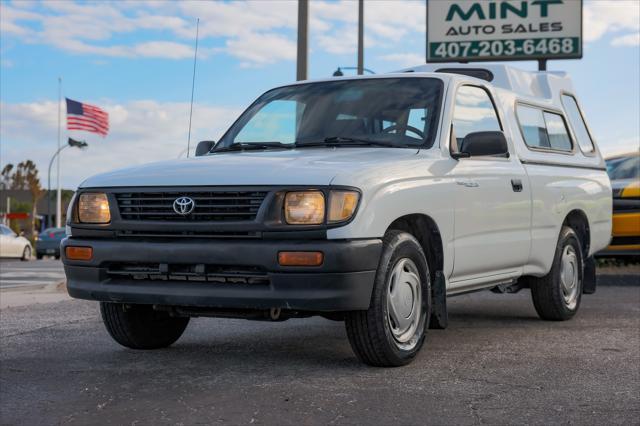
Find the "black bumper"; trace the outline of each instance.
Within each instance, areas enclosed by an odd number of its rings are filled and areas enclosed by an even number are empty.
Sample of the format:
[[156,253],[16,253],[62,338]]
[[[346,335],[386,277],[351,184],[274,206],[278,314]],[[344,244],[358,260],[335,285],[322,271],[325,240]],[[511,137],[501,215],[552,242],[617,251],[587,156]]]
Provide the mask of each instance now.
[[38,241],[35,248],[36,254],[47,255],[53,255],[60,256],[60,241]]
[[[267,240],[161,241],[143,241],[80,239],[71,237],[63,240],[62,253],[69,295],[82,299],[139,304],[220,308],[259,309],[278,308],[305,311],[342,311],[368,309],[376,270],[382,247],[380,239],[354,240],[309,240],[305,241]],[[258,284],[243,282],[215,282],[203,277],[181,277],[177,279],[169,274],[162,279],[135,279],[131,276],[113,274],[112,265],[125,262],[131,264],[162,264],[169,268],[187,265],[222,265],[233,268],[257,267],[264,279]],[[325,254],[322,267],[281,267],[277,260],[279,251],[321,251]],[[73,261],[64,257],[64,248],[70,245],[93,247],[93,259],[89,261]]]

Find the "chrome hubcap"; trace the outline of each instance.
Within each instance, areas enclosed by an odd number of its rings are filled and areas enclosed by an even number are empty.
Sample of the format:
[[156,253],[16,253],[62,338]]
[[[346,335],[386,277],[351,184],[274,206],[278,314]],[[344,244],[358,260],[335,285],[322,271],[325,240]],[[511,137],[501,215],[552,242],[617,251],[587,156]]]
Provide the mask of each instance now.
[[561,263],[560,279],[564,302],[567,308],[573,310],[577,305],[579,286],[579,262],[575,251],[572,246],[566,246],[563,251]]
[[394,338],[398,346],[403,349],[410,349],[415,346],[421,334],[416,332],[419,326],[422,322],[422,292],[419,271],[412,259],[404,258],[398,261],[394,267],[389,277],[389,281],[387,298],[388,316],[389,325]]

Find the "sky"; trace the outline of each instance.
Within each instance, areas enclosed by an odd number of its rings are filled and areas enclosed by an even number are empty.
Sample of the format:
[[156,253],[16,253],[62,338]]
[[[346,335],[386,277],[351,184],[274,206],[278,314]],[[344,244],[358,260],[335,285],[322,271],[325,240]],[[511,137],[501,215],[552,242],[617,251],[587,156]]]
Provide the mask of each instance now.
[[[192,148],[198,140],[217,140],[244,109],[266,89],[295,81],[297,2],[293,1],[141,1],[130,0],[117,2],[0,0],[0,166],[32,158],[38,165],[45,188],[49,160],[57,149],[59,76],[62,80],[62,96],[102,107],[109,112],[111,129],[107,137],[81,132],[62,131],[62,141],[68,136],[87,141],[88,149],[69,148],[61,153],[63,186],[73,190],[88,176],[120,167],[184,156],[187,140],[196,19],[200,19],[198,57],[193,113]],[[550,60],[548,69],[570,73],[586,116],[599,148],[606,154],[640,149],[640,0],[585,0],[583,14],[584,57],[580,60]],[[365,1],[365,67],[380,74],[425,62],[425,1],[385,1]],[[310,1],[310,30],[309,79],[330,77],[337,67],[356,66],[357,26],[357,1]],[[510,62],[512,66],[535,71],[534,62]]]

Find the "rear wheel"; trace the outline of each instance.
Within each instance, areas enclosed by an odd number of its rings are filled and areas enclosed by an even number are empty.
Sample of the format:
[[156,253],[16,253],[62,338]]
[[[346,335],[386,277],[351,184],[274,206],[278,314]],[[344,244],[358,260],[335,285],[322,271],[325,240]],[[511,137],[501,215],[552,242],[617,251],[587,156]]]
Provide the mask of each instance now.
[[542,319],[560,321],[567,320],[573,317],[579,308],[583,287],[584,264],[580,240],[572,228],[564,226],[560,234],[551,271],[544,277],[530,279],[531,292],[535,309]]
[[31,258],[31,247],[27,245],[23,250],[23,255],[22,253],[21,261],[29,261]]
[[431,294],[429,268],[425,254],[417,240],[410,233],[395,231],[389,231],[384,239],[383,251],[377,271],[369,309],[365,311],[355,311],[347,313],[345,323],[350,343],[358,358],[365,363],[374,366],[399,366],[407,364],[412,361],[422,347],[431,311]]
[[100,302],[100,307],[102,318],[108,332],[115,341],[126,347],[134,349],[155,349],[167,347],[174,343],[183,333],[189,322],[189,317],[173,317],[167,312],[154,310],[151,305],[128,305],[117,303]]

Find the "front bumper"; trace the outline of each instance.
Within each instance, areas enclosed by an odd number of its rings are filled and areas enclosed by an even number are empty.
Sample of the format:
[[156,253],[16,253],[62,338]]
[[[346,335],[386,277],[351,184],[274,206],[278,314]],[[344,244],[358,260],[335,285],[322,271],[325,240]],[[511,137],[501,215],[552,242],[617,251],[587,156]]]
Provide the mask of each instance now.
[[[62,255],[69,294],[76,298],[112,302],[217,308],[260,309],[277,308],[305,311],[336,311],[363,310],[368,308],[382,245],[381,239],[351,240],[212,240],[170,241],[137,241],[114,239],[83,239],[70,237],[62,241]],[[323,251],[324,263],[317,267],[283,267],[278,264],[279,251]],[[259,283],[252,283],[246,280],[227,280],[209,276],[206,272],[185,276],[170,273],[174,270],[200,271],[218,269],[222,266],[232,271],[250,268],[259,274]],[[163,275],[162,279],[147,277],[143,278],[114,273],[115,265],[158,265]],[[65,248],[70,245],[93,247],[93,258],[89,261],[68,260],[65,255]]]

